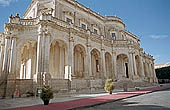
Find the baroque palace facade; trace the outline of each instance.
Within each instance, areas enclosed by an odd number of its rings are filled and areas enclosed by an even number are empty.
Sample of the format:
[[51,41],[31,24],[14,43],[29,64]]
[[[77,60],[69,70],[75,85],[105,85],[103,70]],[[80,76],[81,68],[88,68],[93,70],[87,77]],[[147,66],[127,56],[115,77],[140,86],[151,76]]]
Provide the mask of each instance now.
[[75,91],[82,90],[89,90],[93,91],[98,89],[103,88],[105,80],[108,78],[112,78],[117,86],[121,85],[121,82],[125,80],[132,83],[133,86],[142,86],[151,83],[157,83],[154,67],[154,60],[152,56],[144,53],[142,48],[140,46],[140,41],[137,36],[136,36],[125,29],[125,25],[121,19],[115,16],[102,16],[86,7],[74,0],[33,0],[32,2],[25,12],[23,20],[18,15],[14,16],[12,14],[9,18],[9,23],[4,24],[4,32],[0,34],[1,47],[0,54],[0,86],[2,95],[10,95],[14,93],[14,91],[19,90],[21,94],[35,89],[33,88],[39,87],[45,84],[51,85],[55,92],[69,90]]

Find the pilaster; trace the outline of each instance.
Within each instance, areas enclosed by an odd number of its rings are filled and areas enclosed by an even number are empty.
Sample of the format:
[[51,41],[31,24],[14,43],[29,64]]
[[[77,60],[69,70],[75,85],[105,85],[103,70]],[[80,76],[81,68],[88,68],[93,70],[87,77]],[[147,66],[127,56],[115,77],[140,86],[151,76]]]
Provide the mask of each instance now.
[[75,76],[74,71],[74,45],[73,47],[74,42],[74,38],[71,32],[70,31],[69,42],[69,64],[71,67],[71,75],[74,79]]
[[2,71],[3,62],[4,56],[4,50],[5,46],[4,42],[4,38],[3,37],[3,41],[0,48],[1,49],[0,52],[0,74]]
[[132,53],[133,63],[134,75],[137,76],[138,76],[137,71],[136,62],[134,53]]
[[39,28],[38,44],[37,45],[37,65],[36,76],[34,77],[38,83],[40,85],[38,86],[46,85],[50,85],[50,82],[51,76],[49,72],[49,60],[50,44],[50,34],[47,27],[41,25]]
[[144,67],[143,63],[142,56],[139,56],[140,66],[140,75],[143,77],[145,77],[144,71]]
[[105,59],[105,55],[104,42],[104,36],[101,36],[101,42],[102,40],[101,47],[101,57],[102,69],[102,73],[104,78],[107,78],[106,71]]
[[129,52],[129,65],[128,63],[129,67],[128,65],[129,71],[129,75],[132,80],[134,78],[134,74],[133,63],[133,59],[132,52]]
[[117,68],[116,59],[116,52],[114,51],[112,51],[112,70],[115,81],[118,77],[117,74],[116,66]]

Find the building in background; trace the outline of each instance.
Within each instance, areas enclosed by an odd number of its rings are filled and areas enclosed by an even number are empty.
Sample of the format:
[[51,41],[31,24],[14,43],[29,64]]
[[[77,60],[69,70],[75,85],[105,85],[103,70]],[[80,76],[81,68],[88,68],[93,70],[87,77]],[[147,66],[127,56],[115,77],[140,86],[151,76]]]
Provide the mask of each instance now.
[[110,78],[114,80],[117,87],[122,87],[122,82],[126,80],[129,84],[129,86],[148,86],[146,84],[157,83],[154,66],[154,60],[152,56],[144,53],[142,48],[140,46],[140,41],[137,36],[126,30],[123,22],[118,16],[102,16],[86,7],[74,0],[33,0],[26,11],[22,20],[18,15],[9,17],[9,23],[6,23],[4,27],[4,32],[0,34],[1,41],[0,60],[0,70],[1,74],[0,87],[7,91],[5,92],[1,91],[2,94],[11,95],[17,90],[19,90],[21,95],[45,84],[49,85],[56,91],[65,91],[70,90],[73,92],[87,90],[94,91],[103,88],[105,79]]

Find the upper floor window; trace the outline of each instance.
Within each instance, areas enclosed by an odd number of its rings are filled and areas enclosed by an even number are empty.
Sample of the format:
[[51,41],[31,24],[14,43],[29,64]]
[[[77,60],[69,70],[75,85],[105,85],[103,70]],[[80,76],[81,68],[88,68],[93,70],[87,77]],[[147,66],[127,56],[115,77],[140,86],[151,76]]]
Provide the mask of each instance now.
[[96,29],[95,29],[92,31],[96,34],[98,34],[98,30]]
[[111,33],[111,36],[114,40],[116,37],[116,33]]
[[67,23],[72,23],[72,19],[71,19],[67,17],[66,20]]
[[63,14],[64,12],[64,16],[65,22],[70,23],[74,23],[74,17],[73,13],[68,11],[64,11]]
[[86,29],[87,29],[87,25],[82,23],[81,26],[81,28]]

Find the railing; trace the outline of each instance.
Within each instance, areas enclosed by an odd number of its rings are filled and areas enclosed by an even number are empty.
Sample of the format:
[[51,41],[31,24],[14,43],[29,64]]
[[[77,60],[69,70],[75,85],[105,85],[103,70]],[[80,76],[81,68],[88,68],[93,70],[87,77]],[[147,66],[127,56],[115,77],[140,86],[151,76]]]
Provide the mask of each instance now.
[[38,19],[20,19],[19,21],[21,25],[27,25],[25,26],[30,25],[36,25],[38,23]]
[[55,22],[57,26],[58,25],[66,28],[70,28],[70,24],[62,20],[58,19],[54,17],[52,17],[51,21]]

